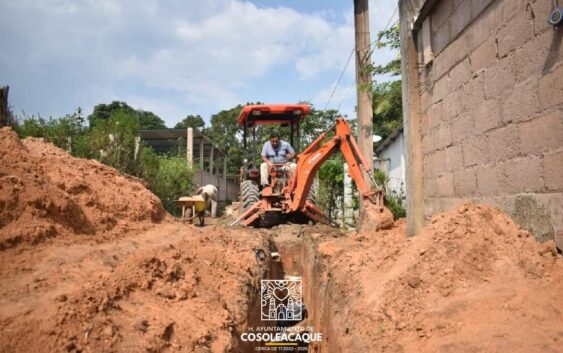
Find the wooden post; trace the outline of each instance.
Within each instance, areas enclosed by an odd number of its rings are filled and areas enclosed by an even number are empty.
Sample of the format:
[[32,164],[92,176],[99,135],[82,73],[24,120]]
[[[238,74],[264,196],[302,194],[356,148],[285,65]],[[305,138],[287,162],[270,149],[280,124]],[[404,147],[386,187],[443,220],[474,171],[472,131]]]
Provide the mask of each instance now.
[[214,148],[212,145],[211,148],[209,162],[209,171],[212,175],[213,174],[214,160]]
[[[359,148],[364,157],[367,164],[366,169],[373,170],[373,116],[371,90],[371,73],[367,69],[371,63],[371,49],[369,25],[369,13],[368,0],[354,0],[355,45],[356,63],[356,78],[358,121],[358,142]],[[363,206],[362,201],[360,201],[360,216],[361,218]],[[364,172],[364,179],[369,180],[368,174]]]
[[200,143],[200,152],[199,156],[200,160],[200,171],[201,173],[204,169],[204,139],[202,136]]
[[6,87],[0,87],[0,127],[8,126],[10,124],[11,120],[11,116],[8,105],[8,100],[9,86],[4,86]]

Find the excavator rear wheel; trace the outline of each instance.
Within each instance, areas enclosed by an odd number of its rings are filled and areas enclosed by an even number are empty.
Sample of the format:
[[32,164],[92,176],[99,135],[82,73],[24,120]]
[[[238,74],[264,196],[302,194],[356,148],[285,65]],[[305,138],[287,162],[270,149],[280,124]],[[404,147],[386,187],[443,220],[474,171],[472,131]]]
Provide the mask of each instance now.
[[245,212],[257,202],[259,201],[259,190],[258,186],[252,180],[246,180],[241,183],[241,214]]

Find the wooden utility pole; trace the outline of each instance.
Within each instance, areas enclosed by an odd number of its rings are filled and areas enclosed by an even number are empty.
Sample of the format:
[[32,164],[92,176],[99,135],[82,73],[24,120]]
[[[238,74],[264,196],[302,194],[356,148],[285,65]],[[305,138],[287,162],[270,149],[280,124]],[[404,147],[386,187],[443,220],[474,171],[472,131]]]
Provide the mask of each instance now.
[[[369,26],[369,11],[368,0],[354,0],[355,45],[356,61],[356,78],[357,100],[358,134],[358,141],[359,147],[366,161],[368,169],[373,170],[373,115],[371,91],[371,72],[367,69],[371,63],[371,46]],[[369,178],[365,172],[363,177],[367,180]],[[362,211],[362,206],[360,212],[360,218]]]
[[0,87],[0,127],[8,126],[10,124],[11,118],[11,114],[9,110],[8,101],[8,99],[9,87],[7,86],[3,87]]
[[358,139],[359,147],[366,160],[369,168],[373,169],[373,116],[371,90],[371,72],[367,69],[371,63],[371,54],[369,22],[368,0],[354,0],[355,37],[356,59],[357,112],[358,120]]

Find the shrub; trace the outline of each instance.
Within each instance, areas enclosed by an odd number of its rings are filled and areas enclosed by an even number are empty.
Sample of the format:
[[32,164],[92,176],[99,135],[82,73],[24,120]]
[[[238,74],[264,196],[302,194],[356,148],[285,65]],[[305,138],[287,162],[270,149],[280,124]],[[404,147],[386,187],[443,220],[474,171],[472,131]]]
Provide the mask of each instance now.
[[142,176],[148,183],[150,188],[160,199],[166,209],[172,214],[178,215],[179,211],[174,202],[181,196],[190,194],[193,190],[193,178],[195,174],[195,169],[186,162],[185,154],[180,153],[175,156],[158,156],[151,148],[145,147],[141,153],[141,160]]
[[378,170],[374,174],[374,178],[378,184],[383,186],[385,190],[385,201],[387,208],[391,211],[393,215],[395,220],[397,219],[406,217],[406,210],[404,205],[405,199],[405,194],[403,185],[399,190],[389,190],[388,185],[389,180],[387,175],[384,171]]

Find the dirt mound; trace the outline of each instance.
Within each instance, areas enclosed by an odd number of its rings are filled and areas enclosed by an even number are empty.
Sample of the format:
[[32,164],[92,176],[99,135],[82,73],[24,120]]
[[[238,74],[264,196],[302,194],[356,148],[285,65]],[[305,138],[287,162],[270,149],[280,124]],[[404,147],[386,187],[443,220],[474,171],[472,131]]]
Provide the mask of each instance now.
[[476,352],[485,351],[496,352],[509,351],[514,352],[557,351],[563,339],[563,303],[560,298],[563,288],[563,262],[557,254],[553,243],[539,244],[497,208],[467,203],[446,213],[435,216],[421,234],[413,238],[406,238],[404,222],[391,230],[373,234],[360,234],[352,239],[339,239],[319,245],[319,251],[326,257],[333,277],[337,310],[332,318],[340,337],[338,347],[348,347],[352,351],[368,350],[374,352]]
[[117,171],[96,161],[74,158],[64,151],[40,139],[30,138],[20,141],[15,132],[8,128],[1,128],[0,133],[0,250],[15,246],[20,243],[37,243],[49,237],[76,235],[113,234],[144,228],[153,223],[158,223],[168,216],[158,198],[149,191],[140,180],[121,174]]
[[263,238],[256,232],[241,230],[235,238],[226,228],[211,226],[201,228],[178,223],[168,223],[138,235],[131,235],[115,241],[87,246],[76,244],[64,247],[49,244],[41,248],[42,260],[32,271],[14,271],[1,277],[0,288],[0,351],[7,352],[35,351],[48,352],[166,352],[171,351],[194,352],[226,352],[235,350],[233,336],[245,327],[251,291],[257,292],[258,270],[253,249],[264,246]]

